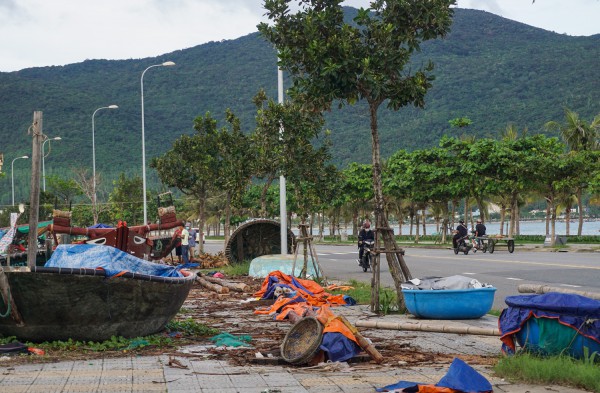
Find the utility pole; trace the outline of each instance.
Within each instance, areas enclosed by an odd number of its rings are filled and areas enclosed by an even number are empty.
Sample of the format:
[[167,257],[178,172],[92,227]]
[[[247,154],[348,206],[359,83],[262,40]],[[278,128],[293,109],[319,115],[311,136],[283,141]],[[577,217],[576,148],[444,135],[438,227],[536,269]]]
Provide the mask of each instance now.
[[33,117],[33,123],[30,129],[32,136],[32,167],[30,193],[29,232],[27,254],[27,259],[28,267],[32,268],[36,265],[37,249],[37,228],[39,220],[40,175],[41,157],[41,146],[43,142],[42,111],[35,111]]

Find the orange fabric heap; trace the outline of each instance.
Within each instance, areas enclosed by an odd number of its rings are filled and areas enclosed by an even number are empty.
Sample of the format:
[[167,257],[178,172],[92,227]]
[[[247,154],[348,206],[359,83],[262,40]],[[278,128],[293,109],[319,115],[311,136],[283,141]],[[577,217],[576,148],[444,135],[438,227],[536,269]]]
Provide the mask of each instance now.
[[[269,277],[276,277],[278,280],[278,284],[290,285],[297,293],[296,297],[289,298],[281,296],[268,308],[255,310],[254,314],[271,314],[278,313],[275,320],[284,320],[288,315],[292,311],[301,316],[316,313],[316,317],[324,327],[323,333],[332,332],[337,332],[342,334],[359,345],[354,335],[346,326],[343,322],[338,319],[334,313],[330,310],[330,306],[337,306],[346,305],[342,295],[333,295],[326,292],[320,285],[313,281],[296,278],[287,275],[279,271],[273,271],[265,279],[259,291],[254,294],[255,297],[261,297],[268,291]],[[292,278],[304,287],[305,288],[298,287],[294,284]]]

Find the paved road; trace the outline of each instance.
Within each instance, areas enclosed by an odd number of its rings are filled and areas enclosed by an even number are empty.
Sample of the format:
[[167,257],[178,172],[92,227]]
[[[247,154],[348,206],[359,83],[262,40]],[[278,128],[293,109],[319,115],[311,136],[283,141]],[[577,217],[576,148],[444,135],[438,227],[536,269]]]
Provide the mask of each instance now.
[[[505,296],[518,295],[517,286],[521,284],[540,284],[600,293],[600,255],[596,253],[568,252],[541,252],[516,250],[512,254],[500,248],[492,254],[482,252],[456,255],[449,249],[405,248],[405,259],[414,277],[463,275],[475,278],[481,282],[492,284],[497,290],[493,308],[498,310],[505,307]],[[316,248],[318,259],[327,278],[346,281],[354,278],[359,281],[371,282],[371,272],[364,273],[357,263],[357,247],[349,245],[325,245],[317,244]],[[384,259],[381,269],[381,281],[383,285],[392,287],[393,283],[387,264]],[[222,243],[214,243],[209,241],[206,245],[208,252],[215,252],[222,248]]]

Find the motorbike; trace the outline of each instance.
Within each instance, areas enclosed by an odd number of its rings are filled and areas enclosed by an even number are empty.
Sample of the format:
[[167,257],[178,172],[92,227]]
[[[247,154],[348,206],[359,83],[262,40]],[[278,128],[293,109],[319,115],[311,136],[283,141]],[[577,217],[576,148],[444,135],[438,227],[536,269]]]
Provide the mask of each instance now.
[[462,251],[465,255],[467,255],[473,246],[470,240],[468,235],[463,237],[462,237],[457,240],[457,246],[458,247],[454,248],[454,253],[457,254]]
[[371,268],[372,263],[374,246],[375,242],[372,240],[365,240],[362,245],[363,249],[363,255],[360,261],[360,266],[362,267],[363,271],[363,272],[367,272],[367,270]]

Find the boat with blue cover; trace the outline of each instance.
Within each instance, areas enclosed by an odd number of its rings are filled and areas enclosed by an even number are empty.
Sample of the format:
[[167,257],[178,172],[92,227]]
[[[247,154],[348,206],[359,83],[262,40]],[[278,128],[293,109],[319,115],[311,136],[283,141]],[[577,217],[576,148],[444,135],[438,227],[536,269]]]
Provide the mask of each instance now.
[[[14,336],[21,340],[36,342],[71,339],[89,341],[103,341],[115,336],[130,338],[144,336],[161,331],[176,314],[187,297],[195,280],[195,273],[175,267],[145,261],[113,247],[85,244],[81,245],[59,245],[45,266],[23,267],[4,267],[4,275],[10,289],[9,300],[4,295],[0,301],[0,335],[4,337]],[[18,317],[12,314],[16,311],[20,313]]]

